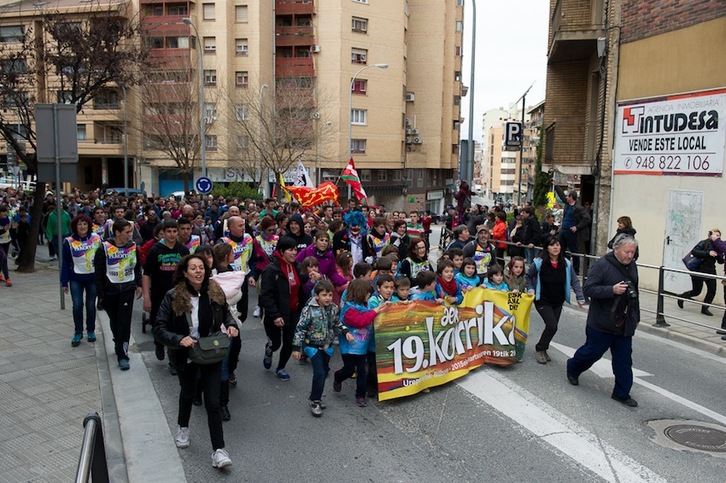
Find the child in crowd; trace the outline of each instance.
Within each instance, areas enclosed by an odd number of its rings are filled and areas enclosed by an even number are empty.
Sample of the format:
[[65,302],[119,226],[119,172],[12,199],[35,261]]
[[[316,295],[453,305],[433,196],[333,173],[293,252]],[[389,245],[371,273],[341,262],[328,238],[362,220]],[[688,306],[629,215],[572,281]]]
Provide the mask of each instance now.
[[[351,253],[347,251],[344,251],[335,257],[336,269],[338,274],[349,283],[353,279],[352,270],[352,257]],[[334,295],[334,304],[341,306],[341,296],[345,289],[346,285],[342,285],[337,287],[336,287]]]
[[[369,263],[365,262],[358,262],[353,268],[353,275],[354,279],[362,279],[370,284],[372,272],[372,267]],[[347,288],[343,293],[341,297],[341,301],[339,305],[342,307],[347,299]]]
[[508,272],[506,277],[506,281],[509,291],[514,292],[526,292],[526,282],[524,274],[524,268],[525,262],[523,257],[519,256],[513,256],[508,263]]
[[[426,270],[419,273],[416,279],[417,287],[411,290],[411,300],[422,300],[435,301],[439,303],[443,303],[443,299],[437,299],[435,292],[436,279],[437,275],[434,271]],[[439,260],[439,263],[443,263],[445,260]]]
[[366,407],[368,403],[366,397],[368,387],[366,373],[368,347],[373,321],[383,305],[369,310],[367,304],[370,297],[371,289],[369,280],[362,277],[351,282],[348,288],[348,297],[341,312],[342,321],[354,338],[352,342],[345,338],[339,336],[339,345],[344,365],[341,369],[334,373],[334,392],[340,392],[342,388],[342,382],[349,378],[357,371],[355,399],[358,407]]
[[442,260],[437,264],[437,275],[435,289],[436,299],[442,299],[450,304],[461,304],[463,301],[463,296],[460,288],[455,279],[454,270],[454,265],[452,261]]
[[303,259],[301,266],[302,275],[305,281],[303,285],[303,291],[304,299],[306,300],[310,299],[311,295],[313,294],[313,290],[317,283],[324,278],[319,271],[319,263],[318,259],[312,256],[310,256]]
[[502,267],[498,264],[494,264],[489,267],[482,285],[486,288],[494,290],[508,292],[509,290],[508,285],[503,281],[504,277]]
[[459,248],[453,248],[448,250],[449,256],[453,264],[454,270],[454,275],[460,273],[464,258],[463,250]]
[[387,245],[381,252],[381,256],[387,257],[391,259],[392,263],[392,269],[396,272],[394,273],[399,273],[400,267],[400,259],[398,249],[399,248],[393,245]]
[[[395,288],[392,276],[388,273],[380,273],[377,278],[376,283],[376,292],[368,301],[368,308],[373,309],[391,301]],[[377,396],[377,377],[376,356],[375,335],[373,329],[371,331],[367,355],[368,365],[368,381],[367,396],[370,398]]]
[[395,291],[391,298],[392,302],[409,302],[411,283],[409,278],[405,276],[398,276],[394,279]]
[[377,286],[378,288],[378,276],[381,274],[388,274],[392,277],[394,276],[395,272],[392,271],[392,260],[388,257],[381,257],[376,263],[377,270],[372,273],[372,284],[374,291],[374,295],[378,294]]
[[334,351],[333,341],[335,336],[342,336],[350,343],[354,342],[354,337],[342,323],[339,318],[339,308],[333,304],[333,295],[334,289],[332,283],[327,280],[319,280],[314,288],[314,297],[309,299],[302,311],[294,336],[292,357],[299,360],[302,356],[301,352],[307,356],[313,368],[313,375],[311,392],[309,397],[311,413],[317,417],[321,417],[326,406],[321,401],[326,378],[329,372],[329,363]]
[[455,275],[455,279],[459,284],[463,293],[464,293],[480,285],[480,280],[476,272],[476,264],[472,257],[468,257],[463,259],[461,271]]

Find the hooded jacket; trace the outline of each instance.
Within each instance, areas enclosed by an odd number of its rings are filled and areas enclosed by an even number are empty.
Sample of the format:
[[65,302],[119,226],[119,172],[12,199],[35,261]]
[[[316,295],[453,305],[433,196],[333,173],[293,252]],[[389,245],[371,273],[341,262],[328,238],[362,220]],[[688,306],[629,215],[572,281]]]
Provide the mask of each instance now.
[[320,274],[325,276],[335,286],[342,286],[348,283],[346,279],[340,275],[336,269],[335,261],[332,250],[330,247],[325,252],[320,253],[314,243],[303,250],[299,251],[296,260],[300,264],[306,257],[315,257],[318,261]]
[[[296,213],[297,214],[292,215],[289,221],[286,235],[294,240],[295,240],[298,251],[301,251],[305,249],[313,243],[312,237],[304,232],[304,223],[303,219],[301,215]],[[300,228],[300,235],[294,235],[290,229],[290,223],[297,223]]]

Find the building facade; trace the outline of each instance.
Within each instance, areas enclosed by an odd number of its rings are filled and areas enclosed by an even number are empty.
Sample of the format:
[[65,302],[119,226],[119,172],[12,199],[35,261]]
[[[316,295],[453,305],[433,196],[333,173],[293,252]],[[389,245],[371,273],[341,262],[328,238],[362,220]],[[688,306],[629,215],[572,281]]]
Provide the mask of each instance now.
[[[726,130],[722,119],[726,116],[726,64],[712,59],[721,59],[726,41],[726,4],[718,0],[708,0],[694,4],[672,0],[626,0],[604,1],[551,0],[551,10],[546,108],[544,121],[545,155],[544,169],[579,175],[582,199],[595,202],[594,245],[596,253],[604,253],[618,216],[630,216],[637,231],[642,263],[683,268],[680,258],[699,240],[706,238],[708,229],[720,226],[719,194],[724,190],[723,171]],[[681,292],[689,283],[687,275],[667,275],[666,290]],[[652,287],[657,283],[657,271],[644,270],[641,275],[644,285]]]

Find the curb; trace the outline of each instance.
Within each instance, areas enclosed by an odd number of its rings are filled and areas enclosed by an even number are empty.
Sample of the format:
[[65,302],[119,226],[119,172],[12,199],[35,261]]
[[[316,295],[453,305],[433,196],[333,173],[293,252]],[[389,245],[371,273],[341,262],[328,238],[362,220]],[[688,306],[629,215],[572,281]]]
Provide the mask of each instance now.
[[658,336],[678,342],[703,351],[726,357],[726,344],[722,345],[708,341],[673,330],[667,327],[654,327],[649,321],[645,323],[642,320],[637,329],[649,334]]
[[[114,434],[116,438],[113,457],[114,471],[121,473],[125,481],[152,481],[156,483],[178,483],[186,480],[184,469],[164,412],[140,352],[129,351],[131,370],[122,372],[118,369],[108,317],[104,310],[97,313],[97,323],[102,329],[104,335],[110,335],[103,339],[105,354],[105,361],[99,361],[99,374],[104,368],[107,372],[102,387],[106,393],[101,395],[105,406],[105,394],[112,392],[114,413],[120,433]],[[130,349],[136,345],[132,335],[129,342]],[[110,481],[118,481],[109,473]],[[109,391],[105,386],[110,386],[113,391]]]

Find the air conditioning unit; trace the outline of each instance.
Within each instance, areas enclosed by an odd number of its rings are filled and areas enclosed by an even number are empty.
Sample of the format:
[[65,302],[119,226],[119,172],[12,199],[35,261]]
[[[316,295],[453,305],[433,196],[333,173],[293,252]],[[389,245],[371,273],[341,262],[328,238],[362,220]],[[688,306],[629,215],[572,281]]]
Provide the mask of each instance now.
[[405,101],[408,102],[414,102],[415,98],[415,94],[412,92],[407,92],[405,95]]
[[410,119],[406,118],[405,121],[405,126],[406,128],[410,128],[412,125],[412,121]]
[[321,51],[321,46],[319,45],[313,45],[312,48],[312,52],[315,53],[320,53]]
[[411,137],[406,137],[406,141],[405,139],[406,144],[413,144],[413,138]]
[[413,131],[413,129],[406,129],[406,135],[408,136],[414,134]]
[[415,136],[419,134],[419,132],[420,132],[418,128],[415,128],[411,129],[411,134]]
[[211,124],[216,120],[216,116],[205,116],[205,124]]
[[422,144],[423,142],[422,138],[418,137],[414,137],[416,138],[413,138],[413,144]]

